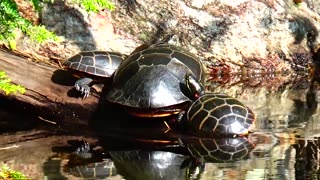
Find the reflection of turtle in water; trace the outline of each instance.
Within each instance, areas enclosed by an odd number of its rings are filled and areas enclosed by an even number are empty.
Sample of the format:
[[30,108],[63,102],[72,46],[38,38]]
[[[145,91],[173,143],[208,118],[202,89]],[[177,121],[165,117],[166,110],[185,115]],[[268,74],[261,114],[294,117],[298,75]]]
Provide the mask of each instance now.
[[110,151],[109,153],[113,161],[118,173],[126,179],[135,180],[149,179],[156,180],[165,179],[172,180],[183,179],[187,179],[186,177],[187,167],[182,167],[183,162],[189,157],[187,156],[176,153],[165,151],[157,150],[153,151],[147,150],[128,150],[124,151]]
[[237,138],[222,138],[218,139],[192,138],[193,139],[183,138],[184,146],[178,148],[181,149],[167,148],[159,149],[155,151],[145,150],[109,151],[111,158],[114,162],[115,167],[117,168],[117,172],[127,179],[177,179],[182,179],[199,178],[203,173],[206,163],[234,162],[247,159],[254,146],[246,137],[239,137]]
[[230,162],[247,159],[254,146],[255,145],[245,137],[237,137],[233,138],[215,138],[217,139],[211,138],[182,138],[181,141],[184,146],[186,146],[192,157],[196,158],[202,162]]
[[188,172],[188,179],[199,179],[202,174],[207,163],[230,163],[228,162],[234,163],[238,161],[242,161],[248,159],[252,150],[253,150],[255,145],[251,142],[245,137],[221,138],[213,139],[215,138],[197,138],[191,137],[193,138],[187,137],[189,138],[181,138],[180,141],[181,145],[187,149],[189,153],[190,157],[187,162],[189,167]]
[[114,162],[110,159],[104,159],[99,162],[94,162],[86,164],[71,167],[67,167],[63,168],[68,171],[66,171],[74,176],[79,177],[85,179],[105,179],[105,178],[114,176],[118,175],[118,173],[115,166],[114,167]]
[[[110,91],[105,95],[101,95],[110,102],[126,107],[131,115],[142,117],[160,117],[178,113],[190,103],[190,99],[186,96],[184,92],[187,88],[185,82],[184,77],[186,73],[191,74],[200,82],[204,82],[204,71],[201,62],[193,55],[184,49],[171,45],[163,43],[160,43],[149,46],[142,46],[136,50],[126,58],[117,53],[103,52],[98,51],[92,52],[83,52],[67,60],[64,64],[67,67],[75,70],[81,74],[84,72],[94,75],[105,77],[111,76],[115,70]],[[78,80],[75,84],[76,89],[82,92],[86,98],[90,89],[88,85],[96,78],[85,77],[85,78]]]
[[48,159],[43,165],[44,175],[50,179],[72,179],[75,177],[83,179],[104,179],[108,177],[113,177],[118,175],[115,167],[113,162],[110,158],[110,156],[104,154],[99,146],[91,148],[87,142],[76,140],[68,140],[69,146],[59,146],[53,147],[52,151],[56,153],[56,154],[48,158]]
[[[144,140],[138,139],[134,140],[139,144],[142,142],[149,143],[143,146],[132,149],[129,147],[121,149],[105,151],[108,157],[110,157],[113,162],[114,168],[111,172],[116,172],[126,179],[187,179],[193,177],[199,177],[203,172],[206,163],[234,162],[248,158],[250,153],[253,149],[254,145],[245,137],[239,137],[235,138],[222,138],[218,139],[204,138],[181,138],[182,146],[175,146],[163,144],[162,145],[156,144],[151,140]],[[83,168],[87,166],[83,166],[75,169],[83,174],[88,174],[86,171],[92,172],[94,170]],[[79,149],[86,154],[91,151],[88,144],[83,143],[84,147]],[[102,168],[102,166],[96,166],[96,168]],[[85,157],[90,157],[86,155]],[[74,173],[75,168],[73,168]]]

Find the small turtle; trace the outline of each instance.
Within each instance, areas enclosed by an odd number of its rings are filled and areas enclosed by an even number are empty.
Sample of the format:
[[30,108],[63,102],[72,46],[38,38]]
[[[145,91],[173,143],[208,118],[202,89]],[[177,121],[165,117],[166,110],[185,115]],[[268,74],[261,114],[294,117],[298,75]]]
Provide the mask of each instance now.
[[191,97],[194,101],[189,108],[185,113],[182,112],[180,116],[180,120],[182,120],[183,126],[184,129],[193,134],[206,137],[211,136],[221,136],[226,137],[243,136],[249,133],[253,126],[255,120],[255,116],[252,110],[238,100],[225,94],[205,93],[203,85],[193,75],[187,74],[186,77],[186,83],[190,91],[193,96]]
[[106,78],[111,76],[121,63],[127,56],[119,53],[114,52],[100,51],[85,51],[77,54],[66,60],[63,64],[67,69],[72,70],[77,77],[82,78],[75,82],[74,86],[76,90],[82,93],[84,97],[88,97],[90,93],[90,84],[94,82],[102,82]]
[[132,115],[139,117],[163,117],[178,113],[189,105],[191,101],[186,94],[188,90],[186,83],[184,79],[186,73],[192,74],[199,82],[204,82],[204,71],[203,66],[199,60],[193,55],[184,49],[164,43],[158,43],[140,51],[138,51],[132,54],[124,61],[120,64],[113,77],[113,82],[111,90],[106,94],[106,99],[110,102],[118,104],[127,108],[128,112]]

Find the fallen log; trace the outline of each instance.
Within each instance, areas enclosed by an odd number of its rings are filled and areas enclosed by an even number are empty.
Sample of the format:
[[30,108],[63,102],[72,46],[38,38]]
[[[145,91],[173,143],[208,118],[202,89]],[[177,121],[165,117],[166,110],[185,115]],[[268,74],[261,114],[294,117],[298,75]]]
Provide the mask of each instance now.
[[[73,88],[74,79],[68,72],[46,64],[29,61],[24,58],[14,55],[4,51],[0,51],[0,71],[5,71],[14,84],[18,84],[24,86],[27,91],[23,94],[13,94],[5,95],[2,91],[0,94],[0,130],[3,132],[24,127],[33,128],[40,124],[44,125],[50,129],[51,126],[55,130],[63,130],[68,129],[68,131],[74,129],[75,131],[81,128],[84,132],[88,124],[88,122],[96,108],[99,100],[99,94],[91,95],[85,100],[78,96]],[[12,120],[13,115],[16,120]]]
[[[24,86],[27,91],[23,94],[14,94],[6,95],[0,92],[0,133],[32,130],[40,126],[51,133],[58,134],[77,135],[84,136],[82,135],[92,136],[109,134],[115,131],[128,132],[128,129],[139,129],[132,131],[145,132],[144,128],[150,128],[163,129],[167,130],[167,126],[163,122],[161,118],[157,120],[147,118],[142,120],[134,118],[128,115],[124,109],[108,103],[104,101],[104,98],[100,98],[100,94],[104,91],[107,91],[110,86],[101,87],[95,86],[92,94],[87,98],[83,99],[81,95],[73,87],[75,79],[70,72],[45,64],[33,62],[6,52],[0,51],[0,71],[5,71],[13,83]],[[106,84],[110,84],[106,78]]]

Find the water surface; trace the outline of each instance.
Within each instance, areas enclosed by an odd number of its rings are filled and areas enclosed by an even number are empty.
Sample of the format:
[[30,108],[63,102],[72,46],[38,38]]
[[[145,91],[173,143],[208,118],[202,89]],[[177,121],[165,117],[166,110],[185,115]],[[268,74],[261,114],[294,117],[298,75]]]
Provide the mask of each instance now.
[[[272,75],[263,77],[259,76],[252,78],[231,77],[223,79],[223,82],[215,80],[208,81],[208,90],[215,92],[222,92],[239,99],[255,112],[257,119],[253,133],[244,139],[232,140],[225,140],[199,139],[168,131],[166,126],[162,124],[151,128],[142,127],[125,129],[109,129],[94,136],[90,135],[76,136],[71,134],[53,135],[47,132],[45,127],[28,127],[24,129],[8,126],[8,122],[20,117],[9,118],[7,112],[2,111],[1,125],[7,127],[3,129],[0,140],[0,161],[15,170],[21,171],[32,179],[156,179],[288,179],[319,179],[319,133],[320,121],[318,101],[319,83],[316,78],[312,78],[296,75],[276,76]],[[90,142],[95,153],[93,158],[84,160],[74,155],[75,145],[83,139]],[[244,151],[236,155],[226,157],[226,153],[216,152],[214,144],[220,148],[228,145],[244,147]],[[199,151],[198,156],[204,163],[194,158],[197,153],[192,153],[191,147]],[[211,158],[202,154],[208,150],[212,151]],[[206,150],[198,150],[205,146]],[[180,146],[183,140],[183,147]]]

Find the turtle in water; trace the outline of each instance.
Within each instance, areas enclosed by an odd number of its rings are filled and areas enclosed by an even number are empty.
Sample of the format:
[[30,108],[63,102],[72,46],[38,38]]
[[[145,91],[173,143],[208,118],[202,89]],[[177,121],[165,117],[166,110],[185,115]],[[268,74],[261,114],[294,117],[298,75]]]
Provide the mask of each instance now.
[[203,85],[191,74],[187,74],[185,77],[186,79],[186,83],[192,95],[190,98],[194,100],[194,101],[190,106],[187,111],[180,114],[179,121],[183,124],[182,128],[189,132],[189,133],[204,137],[219,137],[227,137],[244,136],[248,134],[253,127],[255,119],[255,115],[251,109],[238,100],[234,98],[224,94],[210,93],[205,93]]

